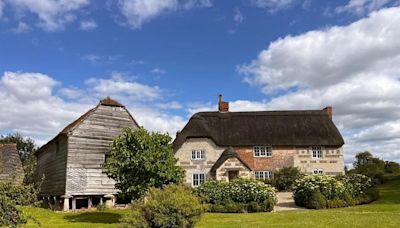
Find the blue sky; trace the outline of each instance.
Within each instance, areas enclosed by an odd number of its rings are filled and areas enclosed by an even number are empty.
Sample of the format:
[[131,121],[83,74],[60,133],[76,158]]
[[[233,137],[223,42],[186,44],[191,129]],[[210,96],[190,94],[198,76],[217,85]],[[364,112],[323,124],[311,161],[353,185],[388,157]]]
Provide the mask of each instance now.
[[39,144],[46,142],[72,120],[97,103],[100,98],[109,95],[119,100],[127,106],[138,122],[151,130],[166,131],[174,135],[194,112],[202,110],[216,110],[217,94],[222,94],[235,110],[317,109],[330,105],[334,107],[335,122],[345,136],[348,164],[357,151],[368,150],[385,159],[400,160],[400,122],[395,110],[400,110],[400,104],[397,100],[400,88],[398,62],[400,58],[400,48],[393,37],[400,34],[399,26],[394,25],[400,12],[397,1],[383,0],[354,0],[328,1],[306,0],[250,0],[246,1],[188,0],[130,0],[108,1],[78,0],[65,1],[51,0],[0,0],[0,83],[2,108],[0,132],[4,134],[17,131],[34,138]]

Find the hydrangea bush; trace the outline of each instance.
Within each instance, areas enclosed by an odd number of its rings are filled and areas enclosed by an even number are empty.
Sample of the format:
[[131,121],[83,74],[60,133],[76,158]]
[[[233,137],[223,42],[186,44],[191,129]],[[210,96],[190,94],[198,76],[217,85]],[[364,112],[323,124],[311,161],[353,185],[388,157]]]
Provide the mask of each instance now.
[[379,193],[376,188],[372,188],[372,183],[371,179],[363,175],[358,174],[354,175],[335,177],[320,175],[309,175],[295,182],[293,192],[295,203],[300,206],[316,209],[327,208],[334,208],[354,205],[372,202],[379,197]]
[[277,202],[276,189],[269,185],[254,179],[242,178],[238,178],[229,183],[221,181],[216,181],[214,180],[205,182],[195,190],[198,195],[202,197],[207,204],[210,204],[209,210],[217,212],[245,212],[268,211],[272,211],[274,206]]

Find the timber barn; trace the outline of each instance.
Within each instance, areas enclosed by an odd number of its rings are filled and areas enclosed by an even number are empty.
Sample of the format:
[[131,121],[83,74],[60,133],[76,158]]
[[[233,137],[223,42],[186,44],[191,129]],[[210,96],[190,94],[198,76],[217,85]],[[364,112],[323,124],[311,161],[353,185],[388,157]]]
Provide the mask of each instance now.
[[103,167],[106,158],[113,138],[121,133],[124,128],[138,128],[138,124],[126,108],[118,102],[108,97],[99,102],[97,106],[87,112],[64,128],[59,134],[42,147],[36,152],[37,162],[37,172],[38,178],[43,178],[40,195],[48,206],[66,211],[82,208],[90,208],[105,202],[107,206],[114,206],[118,190],[114,187],[115,182],[107,176]]

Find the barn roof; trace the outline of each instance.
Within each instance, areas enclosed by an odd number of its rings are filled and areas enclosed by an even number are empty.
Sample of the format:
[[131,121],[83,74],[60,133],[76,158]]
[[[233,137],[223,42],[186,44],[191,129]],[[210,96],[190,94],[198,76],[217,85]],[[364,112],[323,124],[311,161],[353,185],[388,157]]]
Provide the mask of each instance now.
[[214,164],[211,168],[210,171],[211,172],[216,172],[217,169],[227,160],[232,157],[234,157],[238,159],[241,163],[251,171],[252,170],[248,164],[240,158],[240,157],[234,149],[233,147],[226,148],[219,158]]
[[17,178],[22,180],[23,174],[23,170],[21,161],[18,152],[16,145],[17,144],[0,144],[0,181],[2,180],[6,180],[10,178]]
[[319,146],[332,146],[339,147],[343,145],[344,141],[340,133],[329,116],[326,110],[305,110],[303,111],[268,111],[246,112],[201,112],[193,115],[187,124],[174,140],[174,148],[175,152],[188,138],[210,138],[219,146],[252,146],[257,145],[286,146],[308,146],[312,145]]
[[[66,135],[71,131],[74,129],[89,116],[101,105],[108,106],[120,107],[125,108],[125,106],[109,97],[105,97],[107,98],[102,99],[97,106],[89,110],[78,118],[69,124],[51,140],[44,145],[35,152],[35,154],[37,154],[50,143],[62,135]],[[128,110],[128,113],[136,125],[139,126],[136,121],[133,117]]]

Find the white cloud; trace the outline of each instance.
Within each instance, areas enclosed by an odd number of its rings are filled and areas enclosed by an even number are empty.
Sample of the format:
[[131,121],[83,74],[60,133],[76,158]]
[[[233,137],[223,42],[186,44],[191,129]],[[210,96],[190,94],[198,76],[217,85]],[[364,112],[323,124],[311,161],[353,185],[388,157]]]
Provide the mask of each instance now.
[[[371,149],[376,155],[389,159],[400,160],[399,124],[400,114],[400,55],[400,44],[398,40],[400,33],[400,8],[391,8],[374,12],[367,18],[362,19],[347,26],[337,26],[322,30],[309,32],[296,36],[288,36],[272,42],[267,49],[262,51],[257,58],[249,64],[238,67],[238,71],[245,75],[245,80],[252,85],[260,87],[265,94],[273,97],[269,100],[262,102],[242,101],[237,106],[251,109],[258,108],[267,110],[280,109],[320,109],[328,105],[334,105],[334,119],[344,136],[346,143],[346,158],[349,162],[357,151]],[[235,109],[235,102],[230,106]]]
[[23,15],[23,12],[29,12],[37,16],[39,20],[38,25],[44,29],[50,31],[54,31],[58,30],[63,29],[66,24],[74,21],[76,16],[76,12],[86,6],[91,2],[88,0],[5,0],[11,6],[18,12],[20,12],[19,15]]
[[3,14],[3,10],[5,6],[5,3],[1,0],[0,1],[0,18],[1,18]]
[[164,14],[181,10],[188,10],[197,7],[208,7],[212,6],[211,0],[162,0],[164,1],[156,0],[119,0],[119,5],[122,15],[127,19],[127,23],[131,28],[136,29],[141,28],[143,24],[148,22],[161,15]]
[[263,8],[267,9],[271,12],[275,12],[281,10],[286,9],[293,5],[295,1],[291,0],[251,0],[251,4],[259,8]]
[[159,68],[155,68],[151,70],[151,73],[156,74],[165,74],[168,72],[166,70]]
[[[0,106],[5,108],[0,114],[0,132],[19,132],[25,135],[34,138],[40,146],[52,138],[68,124],[77,118],[89,109],[95,106],[100,99],[106,96],[110,96],[124,104],[129,110],[139,124],[150,130],[168,132],[174,137],[176,132],[184,126],[186,120],[179,116],[169,114],[165,111],[171,108],[165,107],[162,109],[149,103],[147,99],[156,99],[161,91],[158,87],[149,86],[131,81],[116,74],[110,79],[94,79],[89,80],[87,87],[81,89],[70,87],[62,87],[60,82],[47,75],[40,73],[14,72],[5,72],[0,80]],[[175,106],[179,103],[171,102],[171,106]]]
[[24,33],[29,31],[30,29],[29,25],[25,23],[20,21],[19,23],[18,21],[18,26],[12,30],[13,32],[18,33]]
[[162,99],[162,92],[160,88],[156,86],[150,86],[133,81],[130,80],[121,73],[115,72],[110,79],[89,78],[86,83],[91,89],[99,97],[110,96],[118,98],[119,97],[123,98],[124,97],[137,101],[140,100],[144,100],[148,101]]
[[234,12],[233,19],[236,25],[238,25],[242,23],[244,19],[244,17],[242,13],[239,9],[235,9]]
[[98,26],[96,22],[94,20],[90,19],[91,20],[85,20],[80,22],[80,29],[83,30],[87,31],[96,29]]
[[371,12],[379,9],[385,6],[389,5],[389,3],[398,3],[398,1],[388,0],[349,0],[349,1],[346,5],[342,6],[340,6],[335,9],[336,13],[340,13],[347,12],[355,14],[359,16],[362,16]]

